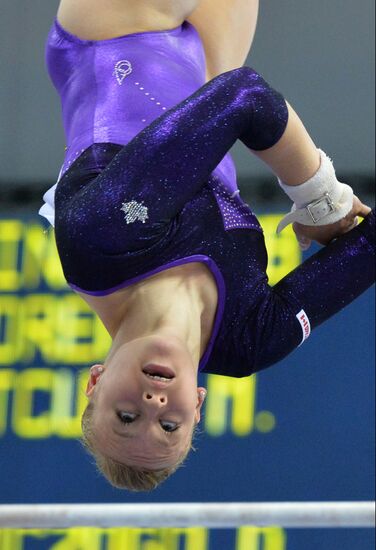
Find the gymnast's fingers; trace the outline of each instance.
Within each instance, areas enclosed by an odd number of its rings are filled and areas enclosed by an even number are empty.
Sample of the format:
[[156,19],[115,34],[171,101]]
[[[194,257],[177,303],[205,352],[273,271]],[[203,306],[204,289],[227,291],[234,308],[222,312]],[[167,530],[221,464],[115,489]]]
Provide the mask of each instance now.
[[299,225],[301,224],[293,223],[293,229],[298,242],[299,246],[302,251],[305,251],[309,249],[312,243],[312,240],[308,237],[304,235],[300,229],[303,226]]
[[343,233],[345,233],[349,231],[358,225],[359,221],[359,216],[365,217],[371,212],[371,208],[361,202],[358,197],[354,196],[353,201],[353,206],[351,210],[340,222],[340,226]]
[[371,208],[360,201],[358,197],[354,196],[353,209],[354,212],[355,210],[355,214],[361,216],[366,216],[371,212]]

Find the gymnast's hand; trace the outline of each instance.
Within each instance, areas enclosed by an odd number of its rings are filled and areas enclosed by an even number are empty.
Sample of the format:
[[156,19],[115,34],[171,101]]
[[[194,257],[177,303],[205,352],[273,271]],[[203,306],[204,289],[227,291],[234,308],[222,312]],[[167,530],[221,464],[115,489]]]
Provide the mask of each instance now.
[[353,206],[350,212],[343,218],[337,222],[332,224],[320,226],[311,226],[303,225],[297,222],[293,223],[293,229],[296,235],[300,248],[304,251],[309,248],[313,240],[323,245],[329,244],[332,240],[356,227],[359,221],[358,216],[364,217],[371,212],[371,208],[361,202],[355,195],[353,201]]

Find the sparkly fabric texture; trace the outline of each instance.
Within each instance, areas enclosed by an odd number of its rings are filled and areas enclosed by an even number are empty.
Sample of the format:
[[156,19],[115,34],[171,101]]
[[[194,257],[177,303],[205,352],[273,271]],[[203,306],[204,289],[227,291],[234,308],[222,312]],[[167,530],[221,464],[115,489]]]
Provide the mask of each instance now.
[[[304,308],[313,329],[341,309],[372,284],[374,277],[374,216],[370,216],[359,226],[316,254],[271,289],[266,275],[267,255],[261,228],[248,206],[212,172],[219,161],[239,137],[248,146],[269,147],[279,140],[286,125],[286,105],[280,95],[272,91],[256,72],[248,68],[241,68],[219,76],[147,127],[125,146],[110,144],[93,144],[75,161],[59,182],[56,195],[56,240],[65,276],[75,290],[95,295],[106,295],[167,268],[199,260],[211,270],[217,284],[219,298],[214,328],[208,347],[200,363],[200,371],[239,377],[248,375],[276,363],[298,346],[302,339],[302,329],[295,315]],[[122,205],[134,202],[147,208],[148,218],[127,224]],[[263,108],[261,97],[261,89],[265,90]],[[253,97],[253,90],[257,90],[257,102]]]
[[[268,148],[278,141],[285,129],[287,122],[287,106],[281,95],[271,89],[265,81],[253,69],[245,67],[218,76],[191,96],[160,117],[136,136],[126,146],[115,148],[116,154],[109,165],[101,157],[105,152],[97,147],[92,147],[89,162],[85,153],[75,161],[74,166],[61,177],[56,197],[60,192],[60,201],[66,203],[75,196],[72,207],[76,219],[71,227],[80,227],[84,218],[87,227],[96,233],[96,246],[110,254],[119,249],[118,233],[124,225],[124,217],[120,209],[124,203],[135,202],[146,206],[148,214],[148,224],[135,223],[128,225],[126,233],[122,237],[123,249],[130,251],[141,250],[159,240],[183,208],[207,184],[210,174],[215,180],[210,187],[218,187],[224,205],[223,193],[229,194],[228,203],[234,192],[232,187],[215,176],[215,168],[239,137],[245,144],[254,148]],[[66,185],[67,178],[71,181],[71,173],[81,166],[87,167],[88,161],[92,168],[98,167],[97,174],[106,166],[95,182],[85,186],[86,178],[76,180],[74,185]],[[255,108],[260,108],[262,87],[265,91],[265,105],[262,111],[265,117],[255,113]],[[238,198],[236,202],[243,220],[248,207]],[[98,200],[93,201],[93,193],[101,196],[100,211],[98,211]],[[252,97],[255,89],[258,99],[255,105]],[[72,280],[76,285],[79,274],[75,274]],[[253,227],[259,226],[253,218]],[[107,230],[111,223],[114,230]],[[253,140],[257,134],[257,145]],[[93,286],[89,287],[78,285],[91,290]]]
[[[180,26],[171,30],[136,33],[113,39],[96,41],[82,40],[68,32],[55,20],[50,30],[46,45],[46,63],[52,81],[60,96],[67,147],[62,172],[63,174],[85,149],[94,143],[110,142],[124,145],[157,118],[193,93],[205,83],[205,53],[200,37],[193,25],[186,21]],[[236,189],[236,171],[231,157],[228,153],[216,169],[216,174],[230,186]]]
[[249,207],[241,200],[238,192],[236,192],[230,196],[228,192],[222,187],[221,182],[214,178],[214,185],[211,185],[219,207],[222,214],[225,229],[227,230],[239,228],[246,228],[259,230],[259,225]]
[[[304,308],[313,328],[338,311],[372,284],[374,277],[374,249],[371,243],[375,216],[369,216],[361,225],[319,252],[272,288],[268,287],[266,273],[267,257],[263,237],[256,218],[238,196],[232,194],[212,172],[219,160],[240,135],[244,142],[250,143],[255,133],[268,144],[273,145],[270,135],[271,119],[283,120],[283,102],[269,91],[266,98],[276,97],[269,107],[262,131],[253,125],[262,119],[252,116],[252,90],[255,83],[260,87],[262,80],[253,70],[244,68],[221,75],[145,129],[125,147],[108,144],[94,144],[81,155],[59,182],[56,197],[56,238],[65,276],[74,289],[97,295],[106,295],[163,269],[191,261],[203,261],[212,272],[218,285],[219,301],[213,336],[199,367],[204,371],[234,376],[246,376],[278,361],[300,344],[303,335],[295,314]],[[148,218],[127,225],[122,205],[133,201],[147,208]],[[258,230],[238,228],[243,223]]]

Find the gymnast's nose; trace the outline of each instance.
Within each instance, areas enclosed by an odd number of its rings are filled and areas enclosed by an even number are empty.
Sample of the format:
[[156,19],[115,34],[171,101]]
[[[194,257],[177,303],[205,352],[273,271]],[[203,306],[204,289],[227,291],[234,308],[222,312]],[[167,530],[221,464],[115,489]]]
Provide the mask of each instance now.
[[152,391],[145,391],[143,394],[143,400],[151,406],[153,406],[157,408],[161,408],[165,406],[167,403],[167,396],[163,393]]

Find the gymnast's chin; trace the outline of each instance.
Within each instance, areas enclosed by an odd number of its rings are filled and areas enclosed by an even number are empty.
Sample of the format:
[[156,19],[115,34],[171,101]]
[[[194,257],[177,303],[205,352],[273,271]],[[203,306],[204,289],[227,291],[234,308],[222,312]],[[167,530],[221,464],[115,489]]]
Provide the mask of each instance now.
[[82,417],[82,444],[93,456],[100,471],[114,487],[131,491],[151,491],[177,470],[184,462],[192,446],[192,439],[200,419],[200,411],[206,395],[206,389],[197,387],[197,366],[185,342],[166,331],[164,334],[151,334],[118,345],[116,339],[104,364],[91,366],[86,392],[88,403]]

